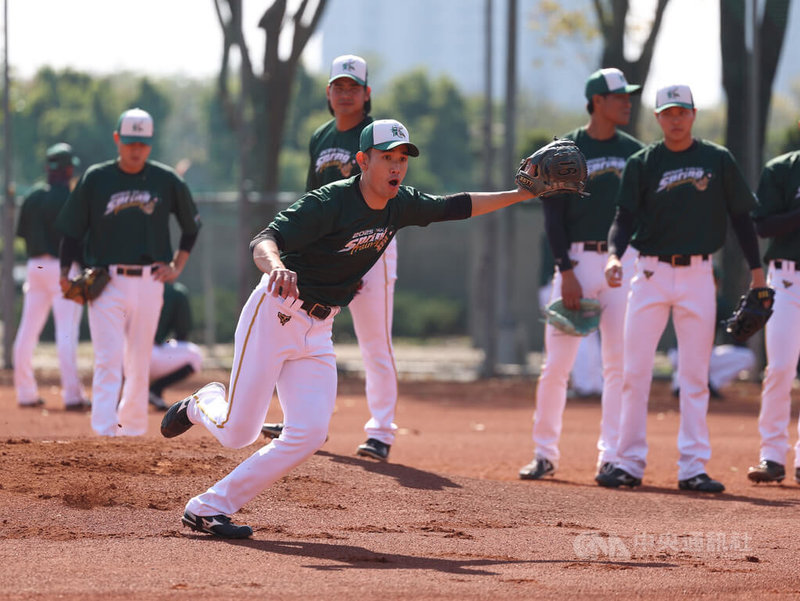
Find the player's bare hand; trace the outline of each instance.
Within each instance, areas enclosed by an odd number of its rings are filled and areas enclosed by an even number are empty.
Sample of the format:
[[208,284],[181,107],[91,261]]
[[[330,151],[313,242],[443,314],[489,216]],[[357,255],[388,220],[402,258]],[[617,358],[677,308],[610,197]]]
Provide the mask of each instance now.
[[574,270],[570,269],[561,273],[562,277],[561,286],[561,296],[564,307],[570,310],[578,310],[580,307],[580,300],[582,297],[582,288],[577,278],[574,273]]
[[759,267],[759,268],[751,270],[751,281],[750,288],[762,288],[767,286],[766,280],[763,268]]
[[614,255],[610,255],[607,262],[604,272],[607,282],[610,287],[619,287],[622,285],[623,271],[621,261]]
[[156,262],[151,268],[154,280],[162,282],[174,282],[179,276],[181,271],[174,262],[167,263],[161,262]]
[[299,298],[299,291],[297,283],[297,273],[285,268],[276,268],[271,271],[268,283],[272,296],[279,296],[283,298],[290,297]]

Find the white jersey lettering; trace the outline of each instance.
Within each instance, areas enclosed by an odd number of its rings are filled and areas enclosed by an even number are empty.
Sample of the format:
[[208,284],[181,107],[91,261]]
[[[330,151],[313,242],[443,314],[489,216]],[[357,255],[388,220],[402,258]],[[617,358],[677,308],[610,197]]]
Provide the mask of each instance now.
[[354,233],[351,239],[337,252],[352,254],[370,249],[381,251],[388,243],[390,239],[390,230],[386,228],[374,228]]
[[698,190],[702,191],[706,189],[711,178],[712,174],[701,167],[687,167],[666,172],[662,175],[656,193],[666,191],[681,185],[688,184],[694,185]]
[[627,159],[620,157],[599,157],[587,160],[587,167],[589,178],[597,177],[606,173],[613,173],[620,179]]
[[123,209],[132,208],[138,208],[144,213],[149,215],[153,213],[155,206],[158,201],[158,197],[153,197],[149,191],[131,190],[116,193],[112,195],[106,207],[104,215],[116,214]]

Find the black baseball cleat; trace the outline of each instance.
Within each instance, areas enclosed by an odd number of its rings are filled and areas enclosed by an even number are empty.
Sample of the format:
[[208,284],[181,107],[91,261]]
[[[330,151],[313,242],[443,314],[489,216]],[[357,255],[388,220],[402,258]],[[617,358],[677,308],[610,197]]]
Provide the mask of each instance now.
[[183,433],[192,427],[193,423],[188,419],[187,410],[190,402],[195,395],[193,394],[174,404],[168,409],[163,418],[161,424],[161,433],[163,437],[170,438],[175,437]]
[[608,472],[601,472],[596,475],[595,480],[597,484],[604,487],[615,488],[622,486],[627,486],[631,488],[641,485],[642,480],[633,476],[621,468],[614,468]]
[[390,449],[390,445],[373,438],[369,438],[367,441],[359,446],[356,453],[359,456],[369,457],[381,461],[387,461]]
[[704,492],[719,493],[723,492],[726,488],[721,482],[711,479],[706,473],[702,473],[691,478],[679,480],[679,489]]
[[604,462],[599,466],[596,477],[602,474],[609,474],[613,471],[615,466],[612,462]]
[[552,462],[545,458],[537,457],[530,463],[526,465],[519,470],[519,478],[525,480],[537,480],[547,476],[552,476],[556,471]]
[[747,478],[755,483],[767,482],[775,482],[779,483],[783,481],[785,477],[785,468],[783,464],[768,460],[763,460],[756,466],[751,466],[748,470]]
[[279,438],[282,433],[284,427],[284,423],[264,423],[261,428],[261,432],[264,437],[268,439],[272,439]]
[[251,526],[234,524],[228,516],[221,514],[210,516],[198,516],[186,510],[181,520],[184,525],[198,532],[204,532],[221,538],[232,539],[242,539],[251,537],[253,533]]
[[70,412],[79,412],[83,413],[91,410],[91,402],[85,399],[81,399],[76,402],[65,404],[64,410]]
[[162,397],[156,393],[150,390],[148,400],[149,404],[159,411],[166,411],[168,408],[168,406]]
[[800,484],[800,467],[797,467],[795,471],[795,482],[798,484]]
[[35,401],[28,403],[18,403],[18,407],[23,408],[40,408],[45,405],[45,401],[41,398],[37,398]]

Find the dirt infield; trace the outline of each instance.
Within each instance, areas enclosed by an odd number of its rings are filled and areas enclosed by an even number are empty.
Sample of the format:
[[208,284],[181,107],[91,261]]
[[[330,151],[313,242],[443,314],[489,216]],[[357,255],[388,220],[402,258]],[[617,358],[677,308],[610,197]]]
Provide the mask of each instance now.
[[[44,387],[46,410],[17,409],[8,372],[0,372],[0,451],[2,455],[0,557],[3,566],[0,599],[192,599],[527,599],[678,598],[785,599],[800,597],[797,527],[800,487],[790,478],[781,485],[750,485],[744,473],[757,458],[758,386],[739,382],[710,407],[713,453],[708,472],[728,485],[723,495],[678,492],[676,485],[677,403],[663,382],[655,382],[649,425],[650,461],[643,486],[635,490],[605,490],[593,484],[599,401],[570,401],[566,412],[561,464],[555,477],[541,482],[520,482],[516,470],[530,460],[533,383],[531,378],[468,383],[402,382],[397,421],[401,428],[388,465],[354,457],[367,414],[360,380],[343,378],[329,439],[321,451],[235,516],[255,529],[252,540],[233,542],[213,540],[181,528],[179,518],[186,500],[209,486],[257,448],[226,450],[199,427],[167,441],[157,434],[161,413],[152,412],[149,435],[135,440],[103,439],[91,435],[89,416],[63,412],[56,389]],[[203,374],[168,392],[172,402],[208,381],[228,377],[224,372]],[[269,416],[279,420],[277,401]]]

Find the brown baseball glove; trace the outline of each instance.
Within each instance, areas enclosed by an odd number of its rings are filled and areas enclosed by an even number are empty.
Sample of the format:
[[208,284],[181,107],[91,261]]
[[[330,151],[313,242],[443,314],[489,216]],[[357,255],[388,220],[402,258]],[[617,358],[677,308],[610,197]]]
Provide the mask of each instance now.
[[90,267],[84,269],[82,272],[70,279],[69,287],[63,293],[64,298],[83,304],[88,301],[98,298],[109,281],[110,277],[108,270],[104,267]]

